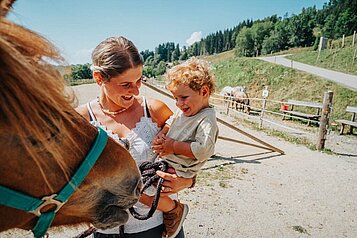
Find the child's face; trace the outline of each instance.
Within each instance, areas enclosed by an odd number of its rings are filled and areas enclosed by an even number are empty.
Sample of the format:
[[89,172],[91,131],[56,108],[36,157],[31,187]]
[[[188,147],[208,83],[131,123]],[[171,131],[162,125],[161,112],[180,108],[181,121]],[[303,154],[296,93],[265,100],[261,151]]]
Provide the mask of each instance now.
[[209,90],[207,86],[203,86],[200,91],[196,91],[192,90],[189,86],[183,85],[178,85],[172,88],[171,87],[171,92],[173,95],[176,101],[176,106],[182,111],[185,116],[192,116],[198,113],[200,110],[209,106]]

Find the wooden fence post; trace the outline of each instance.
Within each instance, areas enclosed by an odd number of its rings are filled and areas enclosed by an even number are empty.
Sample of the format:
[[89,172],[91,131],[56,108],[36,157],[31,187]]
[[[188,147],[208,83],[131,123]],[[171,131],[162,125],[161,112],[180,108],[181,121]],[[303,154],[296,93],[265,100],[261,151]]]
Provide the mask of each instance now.
[[357,48],[356,50],[355,48],[352,59],[351,69],[353,70],[354,63],[356,55]]
[[262,128],[263,118],[266,107],[267,100],[266,98],[268,97],[269,93],[268,86],[264,86],[264,88],[262,92],[263,101],[262,105],[262,109],[260,115],[260,122],[259,126],[260,130]]
[[327,91],[324,95],[322,112],[321,119],[320,118],[319,134],[317,144],[316,146],[317,150],[321,150],[324,149],[327,131],[327,127],[329,124],[329,118],[331,110],[332,104],[333,92],[331,91]]
[[263,98],[262,109],[260,115],[260,120],[259,129],[260,129],[262,128],[263,118],[266,106],[266,98]]
[[341,47],[344,48],[345,44],[345,34],[343,34],[342,43]]
[[227,107],[226,114],[229,115],[229,107],[231,102],[231,98],[227,98],[229,99],[225,100],[227,104]]

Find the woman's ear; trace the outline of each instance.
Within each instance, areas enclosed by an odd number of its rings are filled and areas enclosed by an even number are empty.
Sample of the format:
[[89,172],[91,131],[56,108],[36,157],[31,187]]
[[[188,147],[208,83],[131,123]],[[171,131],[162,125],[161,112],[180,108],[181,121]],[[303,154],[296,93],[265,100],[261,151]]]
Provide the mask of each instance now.
[[102,75],[97,71],[94,71],[93,73],[93,77],[97,84],[100,86],[104,83]]

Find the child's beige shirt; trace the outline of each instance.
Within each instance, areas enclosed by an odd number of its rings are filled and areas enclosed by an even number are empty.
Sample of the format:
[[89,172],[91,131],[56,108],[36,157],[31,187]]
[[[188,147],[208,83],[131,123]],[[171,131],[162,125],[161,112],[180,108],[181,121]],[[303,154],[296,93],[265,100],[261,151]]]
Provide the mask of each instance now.
[[191,158],[181,155],[176,155],[172,154],[163,156],[162,160],[166,161],[173,167],[174,167],[178,176],[188,178],[195,176],[199,171],[210,156],[214,155],[215,145],[218,135],[218,128],[215,110],[210,107],[203,109],[195,115],[188,117],[183,114],[181,110],[176,111],[175,113],[167,122],[170,126],[167,136],[177,141],[191,142],[191,149],[195,158]]

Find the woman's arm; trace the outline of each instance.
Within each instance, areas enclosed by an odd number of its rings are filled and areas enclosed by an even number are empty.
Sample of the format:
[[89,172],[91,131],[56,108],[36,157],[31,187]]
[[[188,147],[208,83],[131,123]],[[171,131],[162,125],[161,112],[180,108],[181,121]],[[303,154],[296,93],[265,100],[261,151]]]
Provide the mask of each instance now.
[[159,100],[148,98],[147,101],[148,101],[148,105],[151,118],[152,118],[153,122],[157,123],[157,124],[159,128],[163,128],[165,125],[165,123],[170,117],[173,113],[170,109],[166,104]]
[[90,118],[88,110],[86,104],[82,105],[78,106],[80,107],[75,108],[75,110],[87,120],[90,121]]

